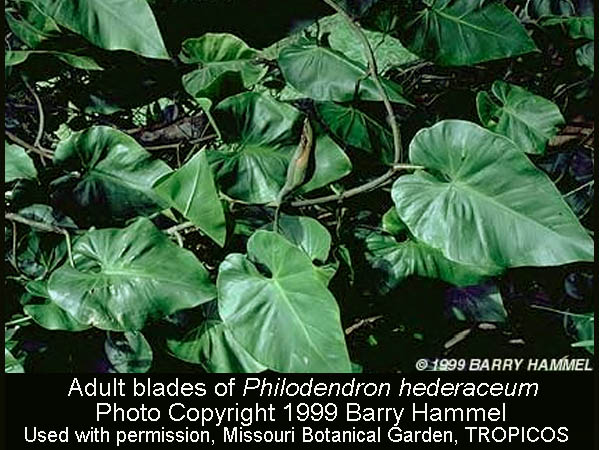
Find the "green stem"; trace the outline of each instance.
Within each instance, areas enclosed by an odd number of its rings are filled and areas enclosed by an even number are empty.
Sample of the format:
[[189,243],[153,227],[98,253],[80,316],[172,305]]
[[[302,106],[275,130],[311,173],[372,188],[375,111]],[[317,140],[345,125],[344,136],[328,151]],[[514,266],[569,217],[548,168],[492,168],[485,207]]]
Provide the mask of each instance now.
[[27,322],[33,319],[32,318],[31,316],[25,316],[25,317],[11,321],[5,323],[5,327],[7,327],[17,325],[21,323]]
[[372,79],[380,94],[389,117],[389,123],[392,130],[394,148],[395,152],[394,163],[399,163],[402,159],[403,148],[402,148],[400,132],[390,100],[379,77],[375,57],[374,52],[366,36],[358,23],[353,20],[346,11],[342,8],[333,0],[322,0],[344,18],[350,27],[354,30],[361,41],[364,48],[364,52],[368,62],[369,69],[369,73],[372,77]]

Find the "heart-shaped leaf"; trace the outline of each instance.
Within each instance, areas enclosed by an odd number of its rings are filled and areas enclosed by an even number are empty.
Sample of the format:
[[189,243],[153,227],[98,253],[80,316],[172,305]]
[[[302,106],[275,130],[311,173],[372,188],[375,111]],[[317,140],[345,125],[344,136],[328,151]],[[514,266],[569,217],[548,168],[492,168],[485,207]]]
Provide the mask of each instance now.
[[173,243],[147,219],[141,218],[126,228],[94,230],[88,232],[77,240],[73,246],[74,269],[67,263],[58,269],[49,277],[48,290],[52,301],[68,312],[79,322],[103,329],[117,331],[139,331],[147,322],[214,299],[215,292],[206,270],[192,253],[179,247]]
[[428,170],[401,177],[393,184],[392,195],[399,215],[417,239],[443,252],[446,257],[457,262],[484,267],[552,266],[578,261],[594,261],[594,244],[549,178],[532,164],[526,155],[510,140],[469,122],[448,119],[419,132],[410,143],[410,159],[412,163],[425,166]]
[[423,1],[425,8],[418,10],[407,4],[403,7],[403,13],[399,22],[400,30],[400,40],[413,52],[438,64],[451,66],[468,65],[525,54],[536,50],[536,46],[523,27],[509,9],[499,2],[437,0]]
[[288,239],[293,244],[305,251],[312,261],[318,260],[324,262],[328,257],[331,245],[331,236],[327,229],[317,220],[310,217],[281,214],[278,226],[278,232]]
[[178,358],[191,363],[202,365],[206,371],[213,373],[255,373],[265,371],[266,367],[259,363],[236,341],[231,332],[220,320],[208,319],[187,333],[180,339],[169,339],[167,343],[169,350]]
[[[306,40],[285,47],[279,54],[278,62],[286,81],[294,88],[308,97],[320,101],[328,101],[349,102],[355,99],[364,100],[381,101],[382,97],[372,78],[368,76],[368,69],[359,63],[350,60],[343,54],[330,48],[323,47]],[[405,104],[410,104],[402,95],[401,85],[382,78],[381,82],[390,101]]]
[[[97,126],[74,134],[69,138],[58,145],[54,157],[55,164],[74,173],[76,184],[74,188],[66,181],[64,185],[68,195],[73,197],[76,204],[80,207],[92,210],[95,214],[119,218],[129,218],[138,215],[150,214],[164,208],[166,205],[152,189],[153,184],[161,177],[172,171],[163,161],[154,158],[131,137],[117,130],[104,126]],[[59,190],[63,183],[57,183]]]
[[15,144],[10,144],[5,141],[5,183],[8,183],[18,179],[35,179],[37,176],[37,171],[32,160],[22,147]]
[[[259,230],[248,240],[247,256],[239,254],[231,254],[221,263],[217,283],[219,295],[218,303],[220,315],[238,343],[260,363],[273,370],[281,372],[352,372],[339,315],[339,310],[335,299],[315,273],[313,264],[304,252],[276,233]],[[263,268],[268,274],[262,273],[259,268]]]
[[222,247],[226,238],[226,223],[223,208],[218,195],[209,163],[206,156],[206,152],[202,150],[187,163],[174,173],[167,175],[155,185],[154,190],[161,197],[182,214]]
[[566,123],[558,107],[552,102],[542,97],[533,94],[523,88],[500,81],[495,81],[492,86],[493,99],[487,92],[480,92],[477,96],[477,107],[479,116],[483,125],[490,130],[503,135],[513,140],[522,151],[535,154],[544,153],[547,142],[557,134],[559,126]]
[[97,46],[109,50],[128,50],[149,58],[164,59],[169,59],[161,34],[151,9],[146,0],[79,0],[75,3],[71,0],[31,0],[44,14],[49,16],[60,25],[82,36]]
[[213,99],[220,99],[240,92],[244,87],[249,88],[257,82],[266,72],[267,68],[256,63],[259,52],[251,48],[244,42],[236,36],[225,33],[208,33],[201,37],[189,39],[183,42],[180,58],[183,62],[190,64],[200,64],[199,68],[183,76],[182,82],[187,92],[194,97],[207,97]]
[[[274,201],[286,180],[288,164],[300,140],[302,118],[298,110],[289,105],[277,101],[268,95],[248,92],[225,99],[214,109],[214,117],[218,124],[225,144],[216,151],[209,152],[208,156],[215,169],[220,187],[230,197],[251,203],[266,203]],[[304,192],[319,188],[344,176],[351,171],[351,163],[343,151],[327,136],[316,131],[314,155],[315,159],[314,175],[297,191]]]

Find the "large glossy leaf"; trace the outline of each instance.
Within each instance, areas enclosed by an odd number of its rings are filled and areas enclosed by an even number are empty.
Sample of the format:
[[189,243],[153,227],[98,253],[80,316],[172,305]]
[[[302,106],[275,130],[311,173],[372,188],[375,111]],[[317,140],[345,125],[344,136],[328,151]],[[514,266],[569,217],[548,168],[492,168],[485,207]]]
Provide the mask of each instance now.
[[240,39],[233,35],[225,33],[208,33],[201,37],[189,39],[183,42],[180,57],[183,62],[190,64],[199,64],[199,68],[183,76],[182,82],[187,92],[194,97],[207,97],[213,99],[217,99],[240,92],[244,87],[248,88],[255,84],[265,73],[267,68],[254,62],[259,54]]
[[393,184],[392,195],[399,215],[416,238],[441,251],[450,260],[473,265],[506,267],[559,265],[577,261],[594,261],[593,242],[548,177],[533,165],[512,141],[469,122],[449,120],[420,131],[410,144],[410,158],[412,163],[425,166],[428,170],[401,177]]
[[179,339],[168,339],[167,343],[169,350],[178,358],[191,363],[202,365],[206,371],[213,373],[254,373],[266,370],[265,366],[257,362],[236,340],[229,329],[219,320],[210,319],[202,322],[199,326],[194,328]]
[[[225,144],[216,151],[209,152],[208,156],[216,171],[219,184],[226,194],[233,198],[252,203],[267,203],[275,200],[279,192],[285,183],[288,164],[299,142],[301,131],[301,116],[298,110],[289,105],[277,101],[268,95],[249,92],[231,97],[220,103],[214,110],[214,116],[220,129]],[[351,164],[344,152],[327,136],[317,132],[315,147],[315,173],[299,191],[304,192],[321,187],[342,177],[350,172]]]
[[89,231],[75,242],[73,249],[74,268],[67,263],[55,271],[49,279],[48,288],[51,299],[81,323],[108,330],[121,331],[139,331],[147,321],[165,316],[179,310],[193,307],[215,298],[214,288],[205,269],[192,253],[179,247],[171,241],[147,219],[141,218],[125,229],[106,229]]
[[491,60],[516,56],[536,50],[536,46],[515,16],[502,3],[494,1],[424,0],[425,8],[417,10],[407,4],[399,21],[401,40],[410,50],[418,55],[442,65],[469,65]]
[[73,67],[84,70],[104,70],[92,57],[78,55],[65,52],[41,50],[18,50],[16,51],[7,51],[5,54],[5,66],[15,66],[23,63],[32,58],[39,58],[43,64],[43,57],[50,57],[55,58]]
[[130,332],[118,333],[108,333],[106,339],[104,347],[106,355],[116,373],[145,373],[151,368],[153,359],[153,351],[149,344],[141,332],[135,331]]
[[558,107],[552,102],[542,97],[535,95],[523,88],[500,81],[495,81],[492,86],[492,93],[495,98],[486,92],[480,92],[477,96],[477,107],[479,116],[483,125],[490,130],[503,135],[513,140],[522,151],[536,154],[543,153],[549,140],[557,134],[559,126],[566,123]]
[[165,207],[165,203],[152,189],[153,184],[160,178],[172,170],[165,163],[154,158],[131,137],[117,130],[103,126],[96,126],[75,134],[58,145],[54,157],[54,163],[65,169],[79,173],[75,187],[68,188],[76,203],[83,208],[93,208],[96,213],[102,212],[110,217],[125,218],[152,213]]
[[257,231],[248,242],[247,255],[231,254],[221,263],[217,283],[219,295],[218,303],[220,316],[235,338],[258,362],[273,370],[281,372],[351,372],[351,367],[341,326],[338,307],[335,299],[315,273],[309,257],[285,238],[273,232]]
[[372,268],[378,273],[381,292],[385,293],[395,288],[408,277],[414,275],[426,278],[439,279],[460,286],[466,286],[476,284],[489,275],[496,273],[492,268],[486,268],[480,265],[456,263],[446,258],[441,251],[433,248],[411,237],[400,239],[373,231],[366,234],[364,239],[365,251],[364,256]]
[[37,176],[37,171],[32,160],[22,147],[15,144],[10,144],[5,141],[5,183],[8,183],[18,179],[35,179]]
[[72,31],[79,34],[97,46],[109,50],[128,50],[149,58],[165,59],[169,58],[154,16],[146,0],[80,0],[76,1],[68,0],[33,0],[36,6],[59,24]]
[[156,192],[211,238],[221,246],[225,244],[226,234],[226,223],[223,208],[218,195],[209,163],[206,156],[206,152],[202,150],[180,169],[158,181],[154,188]]
[[364,151],[377,155],[384,163],[392,163],[394,156],[393,138],[391,132],[386,128],[363,112],[351,105],[347,106],[338,104],[333,102],[318,102],[315,106],[320,117],[332,132],[340,141]]
[[[310,98],[321,101],[330,101],[347,102],[357,99],[378,101],[382,100],[380,93],[371,77],[367,76],[368,70],[362,64],[350,60],[343,54],[330,48],[319,46],[308,40],[303,40],[285,47],[279,54],[278,62],[286,81],[295,89]],[[402,89],[398,84],[382,78],[383,87],[391,101],[406,104],[410,103],[401,95]]]

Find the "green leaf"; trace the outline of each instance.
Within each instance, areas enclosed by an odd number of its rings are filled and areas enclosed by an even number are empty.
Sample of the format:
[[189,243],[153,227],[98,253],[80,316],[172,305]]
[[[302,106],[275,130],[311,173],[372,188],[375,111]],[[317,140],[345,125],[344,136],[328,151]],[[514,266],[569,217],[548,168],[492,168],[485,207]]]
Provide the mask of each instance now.
[[131,137],[117,130],[104,126],[96,126],[77,133],[58,145],[54,157],[54,163],[62,168],[73,171],[82,171],[81,175],[76,176],[77,181],[74,188],[67,186],[68,192],[80,207],[92,209],[97,213],[101,212],[109,217],[126,218],[152,213],[164,209],[166,205],[152,189],[153,184],[160,178],[172,170],[165,163],[154,158]]
[[576,50],[576,58],[577,62],[580,66],[588,68],[592,72],[594,73],[594,42],[589,42]]
[[233,35],[225,33],[208,33],[199,38],[186,39],[183,43],[180,58],[184,63],[193,64],[199,64],[199,68],[183,76],[182,82],[187,92],[194,97],[207,97],[213,99],[219,99],[239,92],[256,84],[266,73],[267,68],[255,62],[259,52],[249,47],[245,42]]
[[446,257],[454,261],[481,267],[553,266],[578,261],[594,261],[594,244],[549,178],[529,161],[528,157],[518,149],[512,141],[469,122],[448,119],[419,132],[410,143],[410,159],[412,163],[425,166],[428,170],[400,177],[393,185],[392,194],[399,215],[417,239],[443,252]]
[[222,247],[226,238],[226,225],[224,212],[215,185],[211,169],[206,156],[206,152],[203,150],[198,153],[187,163],[175,172],[158,181],[154,188],[155,192],[195,225]]
[[116,373],[145,373],[152,367],[153,354],[152,349],[142,333],[135,331],[118,334],[109,332],[106,338],[104,348],[107,357]]
[[507,313],[504,307],[500,291],[495,283],[491,282],[480,285],[472,286],[451,288],[447,290],[446,297],[445,308],[448,314],[461,321],[465,321],[478,323],[483,322],[497,322],[502,323],[507,320]]
[[[277,101],[266,94],[248,92],[231,97],[220,103],[214,110],[214,117],[219,127],[225,144],[216,151],[209,152],[208,157],[215,170],[220,187],[230,197],[251,203],[266,203],[274,201],[286,181],[287,167],[300,139],[302,118],[298,110],[289,105]],[[326,135],[316,130],[316,146],[314,150],[315,168],[313,177],[297,191],[304,192],[319,188],[344,176],[351,171],[351,163],[343,151]]]
[[5,66],[15,66],[25,62],[31,57],[36,57],[40,59],[39,63],[43,63],[43,57],[46,56],[53,57],[75,68],[85,70],[103,70],[103,68],[92,58],[88,56],[77,55],[65,52],[41,50],[18,50],[16,51],[7,51],[5,54]]
[[[278,62],[285,79],[296,90],[317,101],[328,101],[349,102],[355,99],[365,100],[382,101],[381,95],[372,78],[367,76],[369,70],[361,64],[350,60],[343,54],[330,48],[325,48],[306,40],[285,47],[279,54]],[[389,98],[393,102],[404,104],[410,104],[401,94],[402,90],[401,86],[389,80],[380,79]],[[359,86],[356,92],[358,82]]]
[[426,0],[424,9],[417,10],[406,4],[400,22],[400,39],[408,49],[422,57],[433,61],[441,65],[453,66],[468,65],[525,54],[537,50],[536,46],[523,27],[509,9],[499,2],[436,0]]
[[24,306],[24,311],[27,315],[31,316],[36,323],[42,327],[49,330],[78,331],[89,329],[90,325],[80,324],[74,317],[54,303],[50,298],[47,287],[47,282],[38,280],[27,282],[26,290],[35,297],[43,299],[43,303],[30,303]]
[[171,314],[179,310],[191,308],[215,298],[214,288],[205,269],[192,253],[179,247],[171,241],[147,219],[141,218],[125,229],[106,229],[89,231],[75,242],[73,249],[74,268],[67,263],[58,269],[49,277],[48,290],[52,301],[72,315],[79,322],[103,329],[117,331],[133,331],[142,329],[146,322]]
[[382,125],[355,107],[342,105],[331,102],[316,102],[315,107],[320,117],[330,130],[333,135],[342,142],[369,153],[377,155],[383,162],[388,164],[393,162],[394,158],[394,152],[393,137],[390,131]]
[[[331,48],[342,53],[350,60],[357,62],[366,67],[368,63],[360,37],[341,15],[335,14],[318,20],[318,26],[314,25],[308,27],[306,31],[315,33],[319,31],[321,35],[326,35]],[[374,52],[377,67],[382,74],[392,68],[407,65],[420,59],[404,47],[399,40],[385,33],[364,29],[362,30]]]
[[[229,254],[220,266],[217,282],[219,297],[218,303],[220,316],[235,338],[258,362],[273,370],[281,372],[352,372],[339,315],[339,310],[335,299],[315,273],[310,259],[304,252],[276,233],[259,230],[249,239],[247,256],[239,254]],[[262,274],[258,268],[263,268],[268,274]]]
[[540,23],[544,26],[562,25],[565,27],[568,34],[572,39],[585,39],[594,40],[594,16],[551,16],[543,19]]
[[24,43],[30,48],[35,48],[44,42],[60,36],[61,32],[55,21],[41,12],[39,8],[31,1],[21,1],[17,3],[18,9],[18,15],[22,18],[19,19],[13,14],[5,9],[5,15],[6,21],[11,31]]
[[505,136],[514,141],[521,150],[528,153],[539,154],[544,153],[547,144],[550,139],[557,135],[558,129],[565,121],[558,107],[552,102],[542,97],[533,94],[523,88],[500,81],[495,81],[491,87],[495,100],[486,92],[480,92],[477,96],[477,107],[479,116],[483,125],[490,130]]
[[43,223],[55,227],[59,227],[65,229],[77,229],[77,226],[70,217],[66,216],[61,212],[48,205],[40,204],[34,204],[19,210],[19,215],[30,220]]
[[190,363],[199,364],[207,371],[213,373],[255,373],[265,371],[266,367],[259,363],[236,341],[231,332],[220,320],[211,319],[202,322],[199,326],[186,333],[181,339],[167,339],[167,345],[170,351],[178,358]]
[[28,277],[34,279],[45,277],[57,267],[61,264],[66,255],[66,247],[64,237],[59,235],[41,232],[38,230],[32,230],[19,240],[17,248],[17,259],[19,270]]
[[19,362],[5,346],[5,373],[24,373],[24,368]]
[[82,36],[99,47],[109,50],[127,50],[149,58],[164,59],[169,59],[168,53],[164,45],[161,34],[151,9],[146,0],[80,0],[76,2],[69,0],[33,0],[34,4],[38,6],[42,12],[54,19],[58,24]]
[[474,264],[465,264],[457,263],[446,258],[442,252],[414,239],[409,237],[401,241],[389,236],[375,232],[371,232],[366,235],[364,240],[365,248],[364,256],[369,264],[378,274],[380,278],[380,292],[386,293],[394,289],[410,276],[414,275],[426,278],[439,279],[460,286],[466,286],[476,284],[486,277],[493,274],[493,271]]
[[391,207],[382,217],[382,228],[390,234],[395,236],[405,232],[407,228],[404,222],[400,219],[395,207]]
[[35,179],[37,176],[37,171],[32,160],[22,147],[15,144],[10,144],[5,141],[5,183],[8,183],[18,179]]
[[[310,217],[281,214],[278,225],[279,229],[279,233],[305,252],[309,256],[312,261],[318,260],[322,262],[327,261],[331,246],[331,236],[327,229],[317,220]],[[272,230],[272,223],[267,227]]]

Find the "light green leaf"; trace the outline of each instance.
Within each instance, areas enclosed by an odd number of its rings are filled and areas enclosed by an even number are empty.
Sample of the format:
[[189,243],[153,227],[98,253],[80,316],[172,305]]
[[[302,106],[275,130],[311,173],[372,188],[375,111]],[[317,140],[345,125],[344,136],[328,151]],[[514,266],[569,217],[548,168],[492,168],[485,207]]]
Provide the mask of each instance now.
[[[311,261],[305,253],[277,233],[259,230],[248,240],[248,255],[230,254],[221,264],[217,281],[219,296],[218,303],[220,316],[235,338],[258,362],[273,370],[281,372],[352,372],[339,315],[339,310],[335,299],[315,273]],[[261,273],[259,267],[264,269],[268,274]]]
[[259,363],[236,341],[231,332],[220,320],[209,319],[185,334],[181,339],[167,339],[167,345],[170,351],[178,358],[191,363],[202,365],[206,371],[213,373],[255,373],[265,371],[266,367]]
[[364,256],[370,265],[378,274],[380,278],[380,289],[382,293],[386,293],[394,289],[410,276],[414,275],[426,278],[439,279],[460,286],[466,286],[476,284],[486,277],[493,274],[493,270],[487,269],[478,265],[456,263],[446,258],[441,251],[431,247],[410,237],[400,240],[393,237],[375,232],[371,232],[366,235],[364,240],[365,248]]
[[342,105],[331,102],[316,102],[315,108],[320,117],[330,130],[333,135],[342,142],[359,149],[378,156],[383,163],[392,163],[394,159],[394,154],[393,137],[389,129],[388,129],[355,107]]
[[18,179],[35,179],[37,176],[37,171],[32,160],[22,147],[15,144],[10,144],[5,141],[5,183],[8,183]]
[[391,207],[382,217],[382,228],[387,232],[392,235],[396,236],[406,231],[407,228],[405,224],[400,218],[395,207]]
[[408,49],[422,57],[433,61],[441,65],[455,66],[468,65],[525,54],[537,50],[536,46],[523,27],[509,9],[499,2],[436,0],[426,0],[424,9],[417,10],[406,4],[400,22],[400,39]]
[[19,362],[5,346],[5,373],[24,373],[24,368]]
[[182,82],[187,92],[194,97],[207,97],[213,99],[220,99],[240,92],[244,88],[250,88],[262,78],[268,69],[264,66],[260,65],[255,61],[260,52],[249,47],[245,42],[233,35],[225,33],[208,33],[201,37],[189,39],[183,42],[180,58],[183,62],[190,64],[199,64],[199,68],[183,76]]
[[5,66],[15,66],[25,62],[31,57],[36,57],[41,58],[45,56],[53,57],[75,68],[86,70],[104,70],[94,59],[88,56],[83,56],[72,54],[66,52],[39,50],[19,50],[15,51],[7,51],[5,54]]
[[[163,209],[167,206],[152,189],[153,184],[160,178],[172,170],[162,161],[154,158],[131,137],[117,130],[104,126],[96,126],[77,133],[58,145],[54,157],[55,164],[70,171],[82,171],[74,188],[66,183],[68,192],[81,207],[93,209],[96,214],[102,213],[110,217],[126,218],[152,213]],[[60,182],[57,187],[61,187]]]
[[548,141],[557,134],[559,126],[566,123],[558,107],[552,102],[542,97],[535,95],[523,88],[500,81],[495,81],[492,86],[492,92],[495,98],[486,92],[480,92],[477,96],[477,107],[479,116],[483,125],[490,130],[510,138],[524,152],[536,154],[544,153]]
[[215,185],[211,169],[206,156],[206,152],[203,150],[198,153],[187,163],[174,173],[167,175],[154,186],[154,190],[157,194],[180,212],[186,218],[192,222],[212,239],[222,247],[226,238],[226,225],[224,212]]
[[[296,90],[317,101],[329,101],[348,102],[354,99],[380,101],[382,100],[380,93],[371,77],[367,77],[368,71],[365,66],[350,60],[343,54],[330,48],[315,45],[312,41],[303,40],[285,47],[279,54],[278,62],[286,81]],[[410,104],[401,94],[402,90],[400,85],[385,79],[381,79],[383,86],[390,100],[397,103]],[[359,86],[356,92],[358,82]]]
[[399,215],[417,239],[443,252],[446,257],[454,261],[481,267],[553,266],[579,261],[594,261],[594,244],[549,178],[529,161],[528,157],[518,149],[512,141],[469,122],[449,119],[417,133],[410,145],[410,159],[412,163],[425,166],[428,170],[400,177],[393,186],[392,195]]
[[133,331],[142,329],[146,322],[171,314],[179,310],[191,308],[215,298],[214,288],[205,269],[192,253],[179,247],[171,241],[147,219],[141,218],[125,229],[106,229],[89,231],[75,242],[73,249],[74,268],[67,263],[58,269],[49,277],[48,290],[52,301],[72,315],[79,322],[103,329],[117,331]]
[[97,46],[109,50],[128,50],[149,58],[164,59],[170,59],[151,9],[146,0],[79,0],[75,2],[71,0],[33,0],[34,4],[39,7],[42,12],[49,16],[60,25],[82,36]]
[[[215,151],[208,152],[208,157],[215,170],[220,187],[230,197],[251,203],[266,203],[274,201],[286,181],[287,167],[300,139],[302,118],[298,110],[289,105],[277,101],[268,95],[249,92],[230,97],[217,105],[213,112],[225,144]],[[315,170],[311,179],[297,191],[304,192],[321,187],[346,175],[351,169],[351,163],[343,151],[327,136],[316,131]]]
[[135,331],[131,332],[125,332],[121,334],[113,333],[108,332],[105,342],[104,348],[107,358],[114,369],[116,373],[145,373],[152,367],[153,353],[151,347],[141,332]]
[[594,73],[594,65],[595,61],[594,54],[594,42],[589,42],[576,50],[576,56],[577,62],[580,66],[588,68],[592,72]]

